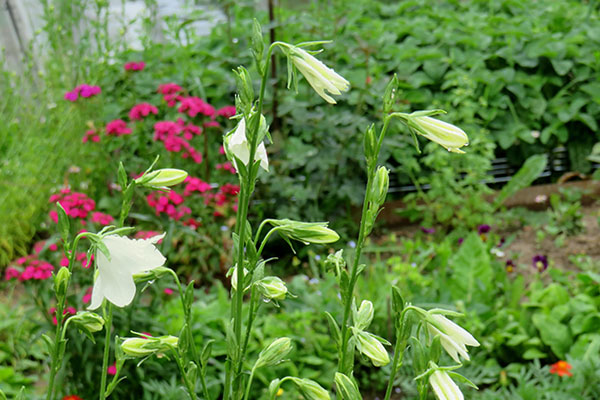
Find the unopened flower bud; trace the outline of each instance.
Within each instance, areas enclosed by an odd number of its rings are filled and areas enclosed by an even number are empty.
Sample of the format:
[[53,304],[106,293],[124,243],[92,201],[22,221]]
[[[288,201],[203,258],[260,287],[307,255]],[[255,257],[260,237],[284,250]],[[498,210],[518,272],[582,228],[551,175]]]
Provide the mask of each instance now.
[[93,332],[97,332],[103,329],[104,323],[104,319],[97,314],[89,311],[80,311],[74,316],[70,318],[70,323],[76,324],[78,328],[91,333]]
[[376,172],[371,190],[370,199],[378,208],[382,205],[386,198],[389,186],[389,171],[386,167],[380,166]]
[[358,310],[356,310],[356,306],[354,305],[353,315],[354,325],[356,329],[361,330],[367,329],[373,319],[374,311],[372,302],[367,300],[363,300]]
[[337,392],[341,395],[341,399],[348,400],[362,400],[362,397],[354,381],[347,376],[341,373],[337,372],[335,374],[335,381]]
[[312,223],[289,220],[290,219],[283,219],[281,220],[269,220],[270,223],[278,228],[277,230],[282,236],[302,242],[305,244],[314,243],[322,244],[335,242],[339,239],[339,235],[334,231],[327,227],[328,223],[326,222],[316,222]]
[[[237,266],[232,268],[231,268],[227,275],[227,276],[231,276],[231,285],[235,291],[236,290],[237,290],[238,277]],[[243,272],[244,278],[248,275],[249,271],[245,268],[244,267]],[[248,288],[244,288],[245,291]]]
[[389,355],[381,342],[373,335],[367,332],[357,330],[353,328],[354,336],[357,348],[362,354],[366,356],[372,361],[373,365],[378,367],[386,365],[390,362]]
[[292,378],[292,380],[297,386],[299,390],[306,400],[330,400],[329,392],[322,387],[316,382],[312,380],[304,378]]
[[256,360],[255,368],[266,366],[272,366],[277,364],[281,362],[290,352],[292,348],[291,343],[291,339],[286,337],[282,337],[275,340],[260,353],[257,362]]
[[439,400],[463,400],[464,397],[458,386],[456,384],[450,377],[446,371],[440,370],[435,370],[429,377],[429,382],[432,388],[434,393]]
[[135,282],[138,283],[142,283],[158,279],[167,274],[170,274],[170,269],[166,267],[158,267],[152,270],[134,274],[132,275]]
[[157,189],[164,189],[178,184],[184,181],[188,175],[186,171],[175,169],[161,169],[144,175],[134,181],[136,184]]
[[368,164],[376,160],[377,154],[377,148],[378,142],[376,134],[374,125],[372,124],[365,133],[364,140],[364,153]]
[[246,114],[250,112],[251,107],[254,100],[254,93],[253,91],[252,80],[248,72],[244,67],[240,66],[234,71],[235,75],[235,79],[237,84],[238,96],[236,99],[236,109],[240,110]]
[[414,131],[430,140],[439,144],[444,147],[449,151],[459,153],[464,153],[460,148],[469,144],[469,139],[465,132],[461,129],[453,125],[437,119],[427,116],[436,114],[440,111],[422,111],[409,114],[402,114],[407,123]]
[[121,345],[121,348],[125,354],[131,357],[145,357],[157,353],[163,353],[171,350],[171,347],[177,347],[178,343],[178,338],[174,336],[164,336],[160,337],[146,337],[126,338]]
[[268,299],[284,300],[287,293],[287,288],[284,281],[277,277],[273,276],[269,276],[264,278],[257,282],[258,287],[263,296]]
[[59,269],[58,273],[54,276],[54,287],[57,297],[61,298],[65,296],[66,294],[71,274],[68,268],[63,266]]

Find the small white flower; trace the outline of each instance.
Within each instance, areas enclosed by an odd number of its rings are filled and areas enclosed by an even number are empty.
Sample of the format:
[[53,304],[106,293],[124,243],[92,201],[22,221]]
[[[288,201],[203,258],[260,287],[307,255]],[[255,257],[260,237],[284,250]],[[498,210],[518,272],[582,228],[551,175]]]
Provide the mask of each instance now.
[[456,384],[445,371],[437,370],[429,376],[429,382],[436,396],[440,400],[464,400],[464,397],[458,386]]
[[[225,147],[226,151],[233,155],[243,162],[246,167],[249,163],[250,153],[249,144],[246,135],[246,125],[245,118],[242,118],[238,124],[234,132],[225,138]],[[260,160],[260,165],[265,171],[269,171],[269,164],[266,149],[263,141],[258,146],[255,155],[255,161]],[[235,159],[232,158],[233,163],[236,168]],[[263,122],[263,117],[261,117],[261,125]]]
[[120,308],[129,305],[135,296],[136,288],[133,275],[160,267],[165,263],[166,259],[154,245],[166,235],[162,234],[148,239],[132,239],[116,235],[110,235],[103,238],[103,242],[110,255],[110,260],[100,251],[96,251],[96,256],[98,268],[98,273],[93,286],[91,303],[88,309],[97,309],[101,305],[104,298]]
[[427,327],[432,336],[439,336],[441,344],[446,351],[456,362],[460,362],[459,355],[468,360],[470,360],[467,350],[466,345],[477,347],[481,344],[467,331],[444,316],[439,314],[430,314],[434,324],[428,323]]
[[332,69],[328,67],[319,60],[304,50],[298,47],[292,46],[290,49],[290,56],[294,65],[318,94],[326,101],[331,104],[336,104],[335,100],[324,91],[334,95],[339,95],[349,89],[350,85],[348,81],[337,73]]

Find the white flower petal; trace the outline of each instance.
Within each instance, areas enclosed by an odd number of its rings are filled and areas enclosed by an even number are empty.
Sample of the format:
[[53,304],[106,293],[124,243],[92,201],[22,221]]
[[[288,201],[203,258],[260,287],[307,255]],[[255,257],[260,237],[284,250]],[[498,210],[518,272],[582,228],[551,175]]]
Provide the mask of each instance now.
[[163,238],[164,234],[148,239],[132,239],[115,235],[106,236],[102,239],[110,255],[110,261],[103,252],[97,251],[96,255],[98,271],[92,292],[92,299],[89,309],[96,309],[101,305],[104,298],[119,307],[123,307],[131,303],[135,296],[136,288],[133,278],[133,274],[151,270],[161,266],[165,263],[166,259],[154,245],[159,240]]
[[132,274],[148,271],[161,266],[165,263],[166,259],[153,244],[154,238],[150,239],[130,239],[126,237],[113,235],[104,237],[103,241],[108,249],[111,256],[110,263],[101,252],[98,255],[98,263],[101,273],[103,269],[111,269],[115,275],[121,270],[127,271]]

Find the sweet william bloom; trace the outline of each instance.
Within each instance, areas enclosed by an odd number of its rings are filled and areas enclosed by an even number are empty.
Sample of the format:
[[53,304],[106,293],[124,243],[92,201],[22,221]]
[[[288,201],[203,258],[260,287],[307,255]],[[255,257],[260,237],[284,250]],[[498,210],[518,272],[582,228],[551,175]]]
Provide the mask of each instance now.
[[460,148],[469,144],[469,138],[463,130],[453,125],[437,119],[426,116],[417,116],[411,115],[408,120],[409,124],[417,133],[438,144],[444,147],[449,151],[457,153],[465,153]]
[[[250,153],[249,144],[246,135],[246,123],[244,117],[238,124],[238,125],[233,133],[225,138],[225,145],[226,151],[233,155],[240,160],[247,166],[249,163]],[[254,161],[260,160],[260,165],[265,171],[269,171],[269,164],[266,149],[264,144],[262,141],[257,148]],[[261,126],[263,122],[263,118],[261,116]]]
[[307,80],[313,89],[326,101],[331,104],[336,104],[336,102],[326,91],[334,95],[339,95],[349,89],[350,85],[348,81],[337,73],[332,69],[328,67],[319,60],[304,50],[293,45],[290,49],[290,56],[294,65],[298,70]]
[[82,398],[76,395],[67,395],[62,398],[62,400],[83,400]]
[[437,370],[429,376],[429,382],[438,400],[464,400],[464,397],[458,386],[456,384],[450,377],[446,371]]
[[549,373],[557,375],[561,377],[566,376],[572,377],[572,374],[570,371],[572,367],[570,364],[565,361],[561,360],[551,365]]
[[108,375],[112,375],[112,376],[116,375],[117,370],[116,367],[116,361],[115,363],[114,363],[107,368],[107,371]]
[[135,296],[136,288],[133,277],[134,274],[152,270],[163,265],[166,259],[154,245],[163,238],[165,234],[147,239],[132,239],[115,235],[110,235],[103,238],[103,242],[110,255],[110,261],[102,251],[97,251],[96,255],[97,259],[98,273],[93,286],[91,303],[88,309],[93,310],[99,308],[104,298],[120,308],[129,305]]
[[139,61],[141,62],[129,62],[125,63],[124,68],[125,70],[130,71],[142,71],[145,67],[145,62],[143,61]]
[[439,336],[441,344],[446,351],[456,362],[460,362],[459,355],[468,360],[470,359],[466,348],[467,345],[476,347],[480,345],[478,341],[467,331],[444,316],[439,314],[430,314],[431,320],[427,327],[432,336]]

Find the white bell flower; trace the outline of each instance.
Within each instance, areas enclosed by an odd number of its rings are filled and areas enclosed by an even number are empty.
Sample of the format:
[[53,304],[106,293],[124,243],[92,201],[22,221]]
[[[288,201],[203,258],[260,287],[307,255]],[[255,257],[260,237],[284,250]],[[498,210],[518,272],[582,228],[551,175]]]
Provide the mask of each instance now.
[[438,400],[464,400],[464,397],[461,391],[454,381],[451,379],[447,372],[440,370],[435,370],[429,377],[429,382]]
[[[226,151],[233,155],[243,162],[247,167],[249,163],[250,153],[249,144],[246,135],[246,123],[245,118],[242,118],[238,124],[234,132],[225,138],[225,147]],[[258,146],[255,155],[255,161],[260,160],[260,165],[265,171],[269,171],[269,164],[266,149],[263,141]],[[235,164],[235,159],[232,159],[235,167],[238,168]],[[261,125],[263,122],[261,119]]]
[[290,54],[291,60],[300,73],[306,78],[308,82],[319,95],[321,97],[330,104],[336,104],[335,100],[324,91],[334,95],[339,95],[349,89],[350,85],[348,81],[309,53],[298,47],[290,46]]
[[427,328],[432,336],[439,336],[441,345],[446,351],[456,362],[460,362],[459,354],[465,359],[470,361],[466,346],[472,346],[476,347],[480,345],[478,341],[467,331],[444,316],[440,314],[429,314],[434,323],[428,323]]
[[136,288],[133,275],[160,267],[165,263],[166,259],[154,245],[166,235],[162,234],[148,239],[131,239],[123,236],[113,235],[106,236],[102,240],[110,255],[110,261],[102,251],[97,251],[96,257],[98,269],[92,292],[91,305],[87,308],[91,310],[97,309],[105,298],[116,306],[121,307],[129,305],[135,296]]

